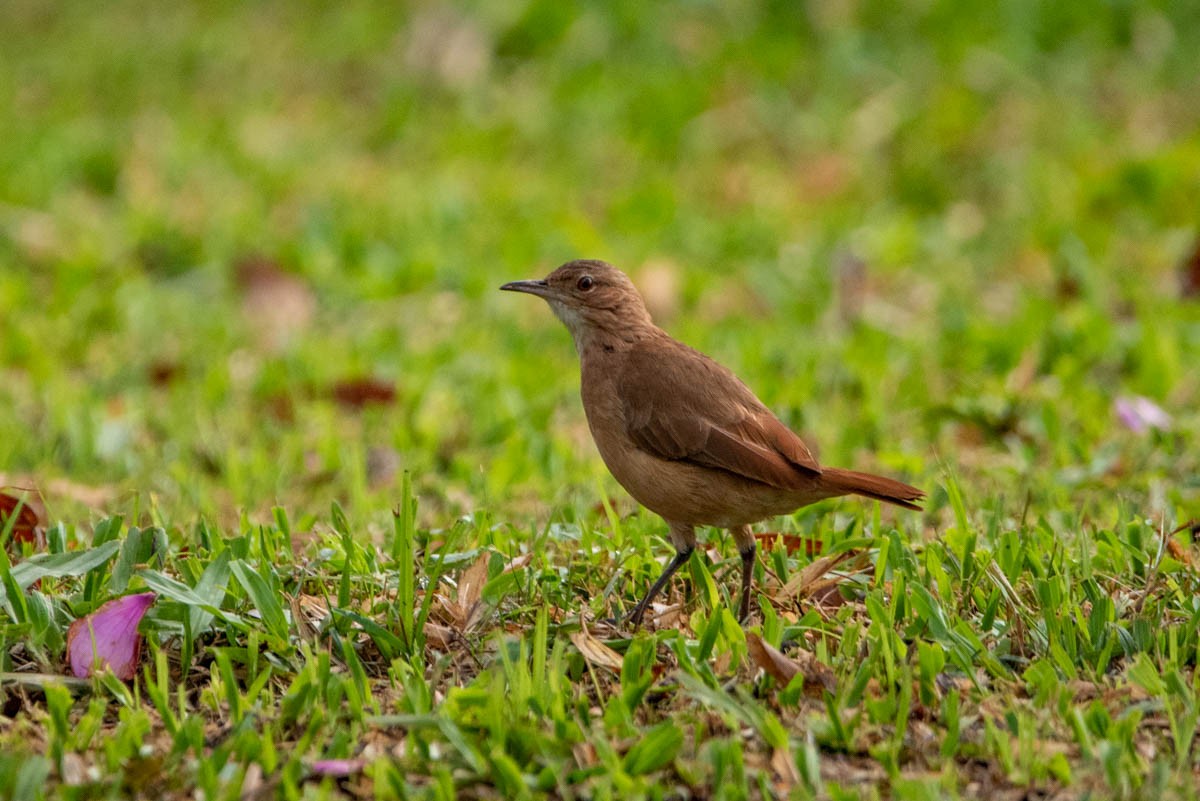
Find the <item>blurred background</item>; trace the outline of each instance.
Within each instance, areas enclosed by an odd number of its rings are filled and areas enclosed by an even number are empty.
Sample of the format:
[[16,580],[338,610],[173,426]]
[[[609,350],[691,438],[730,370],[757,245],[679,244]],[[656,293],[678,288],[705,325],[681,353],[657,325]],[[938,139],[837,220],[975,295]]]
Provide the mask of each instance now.
[[[317,515],[338,499],[356,518],[386,518],[404,470],[412,472],[427,523],[486,508],[521,522],[619,493],[592,449],[577,398],[578,371],[569,337],[541,304],[495,291],[502,281],[540,276],[572,257],[605,258],[632,273],[663,327],[733,367],[782,418],[819,446],[823,461],[896,472],[933,486],[950,464],[973,496],[1085,510],[1117,497],[1198,514],[1195,444],[1200,394],[1200,255],[1194,256],[1200,174],[1200,7],[1195,2],[906,1],[758,2],[192,3],[5,1],[0,11],[0,484],[38,484],[54,517],[118,510],[177,522],[265,515],[274,504]],[[1146,398],[1168,417],[1158,425],[1131,425],[1113,406],[1123,396]]]

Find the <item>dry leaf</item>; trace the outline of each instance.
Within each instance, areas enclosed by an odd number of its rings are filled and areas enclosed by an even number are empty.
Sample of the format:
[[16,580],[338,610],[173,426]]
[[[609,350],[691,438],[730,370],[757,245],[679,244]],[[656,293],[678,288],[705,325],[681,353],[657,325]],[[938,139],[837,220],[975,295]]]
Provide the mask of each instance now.
[[64,785],[68,787],[79,787],[88,782],[87,767],[82,757],[78,753],[68,752],[63,754],[60,766],[60,776]]
[[264,345],[271,350],[281,350],[294,335],[310,325],[316,310],[316,296],[303,279],[284,271],[275,261],[251,255],[235,264],[236,281],[242,293],[242,310],[249,323],[257,329]]
[[345,407],[353,409],[359,409],[372,404],[384,405],[394,403],[396,396],[396,390],[394,384],[372,378],[357,378],[337,382],[331,389],[331,394],[334,400]]
[[450,628],[431,621],[427,621],[424,631],[426,643],[432,647],[442,651],[449,651],[455,642],[462,639],[460,634]]
[[265,783],[261,764],[252,761],[246,770],[241,785],[239,796],[239,801],[252,801],[256,799],[269,797],[267,791],[273,789],[274,785]]
[[279,423],[290,424],[295,423],[295,405],[290,395],[280,393],[273,393],[262,400],[268,414]]
[[592,666],[605,668],[619,674],[623,664],[622,656],[586,631],[582,630],[570,634],[570,639],[586,660]]
[[651,604],[646,618],[653,623],[655,629],[671,629],[683,626],[687,618],[685,611],[687,605],[683,603],[666,603],[656,602]]
[[790,681],[800,670],[800,666],[794,661],[763,640],[759,635],[752,633],[746,633],[746,639],[749,653],[755,665],[768,673],[781,685],[787,685]]
[[23,490],[16,488],[10,488],[0,492],[0,533],[12,523],[10,542],[17,546],[27,543],[39,549],[44,546],[44,531],[46,520],[45,510],[37,490]]
[[580,742],[573,746],[572,751],[576,761],[577,766],[581,768],[589,768],[599,763],[597,752],[593,744],[586,742]]
[[836,566],[852,556],[855,552],[847,551],[842,553],[826,555],[816,559],[802,569],[799,573],[789,580],[783,589],[783,595],[788,598],[804,598],[812,591],[817,580],[822,577]]
[[832,609],[843,605],[848,601],[838,589],[845,580],[839,576],[823,578],[814,583],[807,592],[813,603],[825,609]]
[[1195,298],[1200,297],[1200,239],[1197,240],[1187,257],[1180,266],[1180,286],[1182,298]]
[[506,573],[525,568],[532,560],[532,553],[527,553],[510,560],[505,566],[502,572]]
[[812,697],[820,697],[825,692],[835,693],[837,688],[836,676],[831,668],[823,663],[811,652],[803,650],[798,650],[795,659],[805,677],[804,693]]
[[779,783],[784,795],[794,786],[799,783],[801,779],[794,760],[788,748],[774,748],[770,762],[771,767],[779,778]]
[[319,638],[320,633],[319,624],[329,616],[328,609],[323,600],[315,596],[307,595],[298,596],[287,596],[293,620],[300,638],[310,642],[316,642]]
[[790,556],[802,550],[810,558],[823,549],[823,542],[819,539],[805,537],[779,532],[761,532],[754,535],[759,544],[760,549],[766,552],[772,550],[776,540],[782,540],[786,553]]
[[1187,530],[1194,538],[1200,531],[1200,520],[1192,519],[1178,526],[1170,532],[1170,536],[1166,540],[1166,547],[1171,557],[1190,568],[1193,567],[1193,559],[1187,548],[1175,539],[1173,536]]
[[488,579],[488,565],[490,558],[490,553],[484,553],[460,576],[457,587],[457,607],[451,611],[463,634],[470,631],[479,621],[484,611],[484,605],[481,601],[481,592]]
[[804,690],[806,695],[819,696],[825,691],[833,692],[836,687],[836,680],[832,670],[818,660],[811,653],[804,651],[797,652],[797,660],[789,657],[763,640],[758,634],[746,633],[748,651],[754,664],[773,677],[780,686],[786,686],[798,672],[804,676]]
[[1174,559],[1189,567],[1193,566],[1191,556],[1185,548],[1177,541],[1173,539],[1167,539],[1166,546],[1169,553]]
[[147,369],[147,376],[151,384],[157,387],[166,387],[172,383],[182,375],[182,368],[178,363],[164,360],[160,360],[152,363]]

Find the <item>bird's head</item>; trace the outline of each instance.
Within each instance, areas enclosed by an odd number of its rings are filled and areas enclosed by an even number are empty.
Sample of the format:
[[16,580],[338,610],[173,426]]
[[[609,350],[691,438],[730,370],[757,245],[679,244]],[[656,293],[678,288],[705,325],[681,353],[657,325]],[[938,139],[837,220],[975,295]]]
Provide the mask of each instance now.
[[589,339],[598,336],[633,342],[654,327],[641,296],[628,277],[616,267],[600,260],[577,260],[561,265],[544,279],[516,281],[502,285],[501,290],[524,292],[544,298],[555,314],[570,330],[580,351]]

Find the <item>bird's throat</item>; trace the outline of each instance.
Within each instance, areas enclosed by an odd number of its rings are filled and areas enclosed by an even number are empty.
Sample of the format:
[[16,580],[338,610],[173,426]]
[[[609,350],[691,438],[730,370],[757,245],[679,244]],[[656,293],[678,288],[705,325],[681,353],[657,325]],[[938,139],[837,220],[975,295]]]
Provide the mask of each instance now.
[[586,345],[590,328],[579,310],[561,302],[550,300],[549,304],[553,312],[570,332],[574,341],[578,354],[582,354]]

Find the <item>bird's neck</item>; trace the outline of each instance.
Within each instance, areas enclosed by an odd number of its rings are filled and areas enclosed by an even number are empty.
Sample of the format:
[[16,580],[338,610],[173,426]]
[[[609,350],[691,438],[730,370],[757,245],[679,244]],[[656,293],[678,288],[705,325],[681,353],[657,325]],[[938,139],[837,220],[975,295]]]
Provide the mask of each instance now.
[[581,357],[586,351],[593,350],[611,352],[628,349],[649,338],[665,335],[647,316],[643,319],[634,319],[624,316],[612,315],[612,319],[594,319],[599,315],[591,314],[592,319],[586,319],[574,309],[557,304],[552,304],[553,310],[571,333],[578,353]]
[[571,332],[577,352],[581,357],[586,353],[601,351],[610,352],[627,349],[630,345],[627,341],[606,331],[589,328]]

